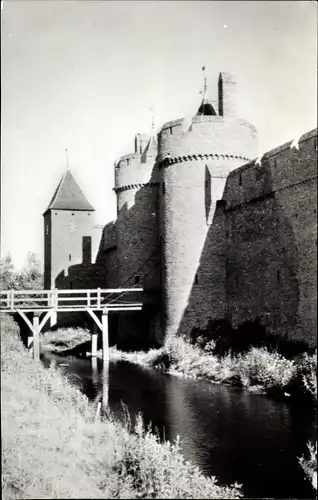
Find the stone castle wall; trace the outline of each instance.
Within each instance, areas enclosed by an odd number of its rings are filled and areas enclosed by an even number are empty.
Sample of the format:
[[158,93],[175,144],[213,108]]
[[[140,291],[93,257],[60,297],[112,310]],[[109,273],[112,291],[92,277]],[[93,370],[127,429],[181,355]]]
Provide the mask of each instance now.
[[316,343],[317,277],[317,132],[314,130],[302,136],[299,142],[299,150],[291,147],[290,142],[265,154],[260,165],[255,165],[255,161],[236,170],[229,175],[224,194],[226,201],[225,217],[226,221],[227,252],[226,281],[228,317],[236,327],[242,322],[259,318],[269,331],[293,339],[302,339],[312,344]]
[[[104,227],[95,264],[97,233],[92,216],[86,212],[54,211],[45,215],[45,237],[46,287],[89,287],[111,288],[140,286],[144,288],[144,311],[119,314],[116,321],[117,345],[137,348],[148,335],[158,345],[167,337],[174,335],[189,335],[194,328],[205,328],[210,319],[229,319],[234,328],[247,321],[261,320],[269,332],[295,339],[304,339],[310,344],[316,343],[317,191],[317,130],[312,131],[300,137],[298,149],[289,142],[267,153],[256,163],[257,132],[254,126],[236,116],[236,83],[231,75],[222,73],[219,80],[218,115],[195,116],[191,120],[179,119],[164,124],[157,139],[138,134],[135,141],[135,153],[123,156],[115,166],[115,190],[117,197],[117,219]],[[83,253],[83,237],[92,237],[92,259],[90,263]],[[69,231],[72,221],[77,225],[77,231]]]

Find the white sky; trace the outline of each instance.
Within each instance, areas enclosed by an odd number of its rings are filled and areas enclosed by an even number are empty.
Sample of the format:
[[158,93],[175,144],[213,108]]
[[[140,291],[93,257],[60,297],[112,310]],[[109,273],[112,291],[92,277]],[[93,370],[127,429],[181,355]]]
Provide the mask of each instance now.
[[129,1],[95,1],[5,0],[1,14],[1,74],[2,78],[1,149],[2,182],[1,203],[1,257],[10,252],[17,267],[23,265],[28,251],[35,251],[43,261],[43,228],[42,215],[64,171],[66,163],[65,148],[69,148],[69,165],[88,199],[96,209],[96,223],[106,223],[115,217],[116,207],[113,186],[113,163],[119,156],[133,151],[133,140],[135,132],[149,132],[151,127],[151,105],[155,107],[157,129],[166,121],[195,113],[200,101],[199,91],[202,87],[202,65],[208,65],[209,97],[215,97],[218,71],[234,72],[238,83],[240,116],[252,122],[258,129],[260,151],[265,151],[316,127],[317,89],[317,2],[313,1]]

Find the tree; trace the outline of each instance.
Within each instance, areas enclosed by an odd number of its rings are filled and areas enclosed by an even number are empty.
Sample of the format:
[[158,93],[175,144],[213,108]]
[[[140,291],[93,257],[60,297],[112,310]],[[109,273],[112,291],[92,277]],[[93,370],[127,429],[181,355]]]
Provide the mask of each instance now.
[[14,289],[17,290],[21,289],[29,290],[33,289],[36,290],[43,289],[43,274],[41,270],[40,262],[35,253],[29,252],[27,256],[27,265],[20,271],[16,271],[13,264],[12,259],[10,254],[0,260],[0,290],[7,290]]
[[6,290],[14,288],[14,264],[13,266],[12,258],[10,254],[7,255],[7,256],[0,260],[0,289],[2,290]]

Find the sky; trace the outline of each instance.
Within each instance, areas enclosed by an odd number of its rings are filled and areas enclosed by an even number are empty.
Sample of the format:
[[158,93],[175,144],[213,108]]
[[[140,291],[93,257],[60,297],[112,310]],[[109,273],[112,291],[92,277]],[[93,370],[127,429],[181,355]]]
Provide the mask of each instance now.
[[153,106],[156,132],[166,121],[195,114],[200,103],[203,84],[202,66],[207,65],[209,97],[216,98],[217,76],[221,70],[236,75],[238,90],[238,114],[256,126],[258,133],[259,152],[264,152],[317,127],[317,1],[168,1],[20,0],[3,0],[1,15],[1,257],[10,253],[17,269],[25,264],[27,252],[36,252],[43,264],[43,214],[66,167],[66,148],[70,168],[96,212],[96,223],[105,224],[116,217],[116,200],[114,192],[114,162],[121,156],[133,151],[135,133],[150,133]]

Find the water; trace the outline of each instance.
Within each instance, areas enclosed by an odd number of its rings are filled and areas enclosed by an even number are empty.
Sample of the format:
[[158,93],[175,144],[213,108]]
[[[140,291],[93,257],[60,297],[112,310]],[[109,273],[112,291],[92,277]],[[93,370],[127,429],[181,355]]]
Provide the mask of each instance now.
[[[110,363],[107,386],[104,385],[104,395],[107,391],[110,409],[120,418],[124,416],[122,402],[126,403],[132,418],[140,411],[147,425],[151,422],[154,429],[167,439],[172,440],[180,436],[184,455],[209,475],[215,475],[219,480],[219,484],[242,483],[245,497],[296,498],[316,498],[309,482],[304,479],[303,472],[298,463],[297,457],[306,452],[306,441],[316,439],[317,426],[315,417],[302,409],[281,401],[277,401],[237,388],[215,385],[200,381],[187,380],[164,374],[158,371],[123,362]],[[43,359],[46,365],[54,358],[58,365],[68,364],[62,367],[89,398],[94,399],[102,389],[103,381],[101,360],[92,361],[88,359],[68,358],[50,354]]]

